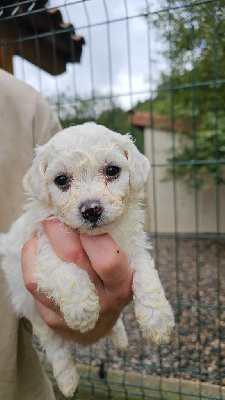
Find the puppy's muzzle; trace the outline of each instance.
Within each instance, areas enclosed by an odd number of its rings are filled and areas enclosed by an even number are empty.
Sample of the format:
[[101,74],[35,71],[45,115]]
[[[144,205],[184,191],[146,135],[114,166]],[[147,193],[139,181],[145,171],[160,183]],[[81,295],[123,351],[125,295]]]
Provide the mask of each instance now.
[[80,207],[80,212],[82,216],[85,220],[87,220],[93,224],[96,224],[97,222],[100,218],[102,214],[103,210],[103,209],[100,202],[98,200],[94,200],[92,201],[87,201],[81,204]]

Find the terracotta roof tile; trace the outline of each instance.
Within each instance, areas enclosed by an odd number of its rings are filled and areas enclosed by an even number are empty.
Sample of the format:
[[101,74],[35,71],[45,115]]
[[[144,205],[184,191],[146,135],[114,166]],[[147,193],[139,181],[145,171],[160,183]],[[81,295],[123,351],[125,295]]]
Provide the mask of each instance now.
[[191,132],[191,122],[190,120],[186,121],[184,121],[180,119],[175,119],[172,127],[172,120],[166,116],[155,114],[150,114],[150,112],[138,111],[132,110],[129,114],[129,119],[131,124],[141,129],[143,129],[146,127],[152,127],[155,129],[171,132],[172,131],[176,132],[185,133],[187,134]]

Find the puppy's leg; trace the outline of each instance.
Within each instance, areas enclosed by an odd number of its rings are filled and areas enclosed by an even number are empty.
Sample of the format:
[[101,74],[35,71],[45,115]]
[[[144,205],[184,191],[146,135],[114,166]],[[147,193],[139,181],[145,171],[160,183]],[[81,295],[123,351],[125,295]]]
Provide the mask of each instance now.
[[45,234],[43,234],[39,239],[38,243],[37,270],[36,280],[39,288],[42,292],[46,293],[49,298],[52,298],[59,307],[63,315],[68,326],[75,330],[79,330],[81,332],[85,332],[93,329],[99,317],[100,310],[99,299],[95,286],[85,271],[74,264],[64,262],[57,257]]
[[144,338],[152,341],[158,344],[167,343],[169,340],[169,336],[174,325],[174,316],[170,305],[165,296],[163,288],[159,279],[158,273],[155,268],[153,259],[151,257],[146,251],[141,255],[139,254],[136,259],[131,262],[134,273],[133,278],[133,288],[135,308],[135,314]]
[[32,323],[34,333],[39,339],[41,344],[46,352],[46,356],[52,365],[54,378],[56,379],[58,385],[64,396],[68,397],[72,396],[76,389],[79,381],[79,376],[76,370],[76,367],[71,355],[71,349],[70,342],[62,339],[53,332],[44,322],[40,315],[36,312],[30,319]]
[[128,343],[128,341],[124,325],[122,319],[121,315],[112,329],[109,334],[109,338],[112,344],[115,349],[123,351],[126,350]]

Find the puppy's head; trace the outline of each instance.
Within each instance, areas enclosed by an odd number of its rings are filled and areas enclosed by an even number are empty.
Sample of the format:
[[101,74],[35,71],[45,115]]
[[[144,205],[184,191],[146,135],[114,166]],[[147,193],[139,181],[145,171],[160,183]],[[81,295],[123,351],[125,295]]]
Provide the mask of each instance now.
[[83,232],[95,234],[106,232],[109,225],[114,224],[129,206],[131,201],[146,182],[150,166],[147,158],[140,153],[132,141],[129,135],[121,135],[95,123],[87,123],[82,125],[68,128],[58,133],[45,145],[36,149],[36,155],[32,166],[24,177],[24,187],[27,192],[41,202],[51,207],[52,213],[66,224]]

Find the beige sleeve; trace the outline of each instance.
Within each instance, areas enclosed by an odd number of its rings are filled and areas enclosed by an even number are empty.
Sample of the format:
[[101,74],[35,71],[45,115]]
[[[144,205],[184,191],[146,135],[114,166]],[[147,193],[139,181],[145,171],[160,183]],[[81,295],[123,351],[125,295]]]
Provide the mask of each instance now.
[[50,139],[57,131],[61,130],[60,122],[57,117],[53,112],[47,102],[38,92],[28,85],[20,81],[10,74],[0,69],[0,165],[0,169],[5,172],[0,174],[0,208],[5,211],[0,215],[0,232],[6,232],[9,228],[11,224],[22,212],[22,204],[25,202],[26,198],[22,184],[23,177],[30,166],[31,166],[34,154],[34,147],[37,145],[42,145]]
[[[36,143],[40,145],[47,141],[55,133],[61,129],[59,121],[46,101],[35,90],[6,72],[0,69],[0,167],[1,171],[0,178],[0,232],[7,232],[12,222],[22,213],[22,205],[25,200],[24,191],[22,185],[22,179],[26,171],[31,165],[33,157],[33,148]],[[51,385],[40,363],[31,343],[30,338],[23,325],[13,311],[7,294],[6,283],[0,267],[0,321],[1,325],[0,334],[0,400],[32,400],[55,399]]]
[[41,145],[45,143],[56,133],[62,129],[58,118],[55,113],[51,110],[50,106],[44,98],[38,95],[37,99],[35,112],[34,119],[33,133],[34,141],[34,145]]

